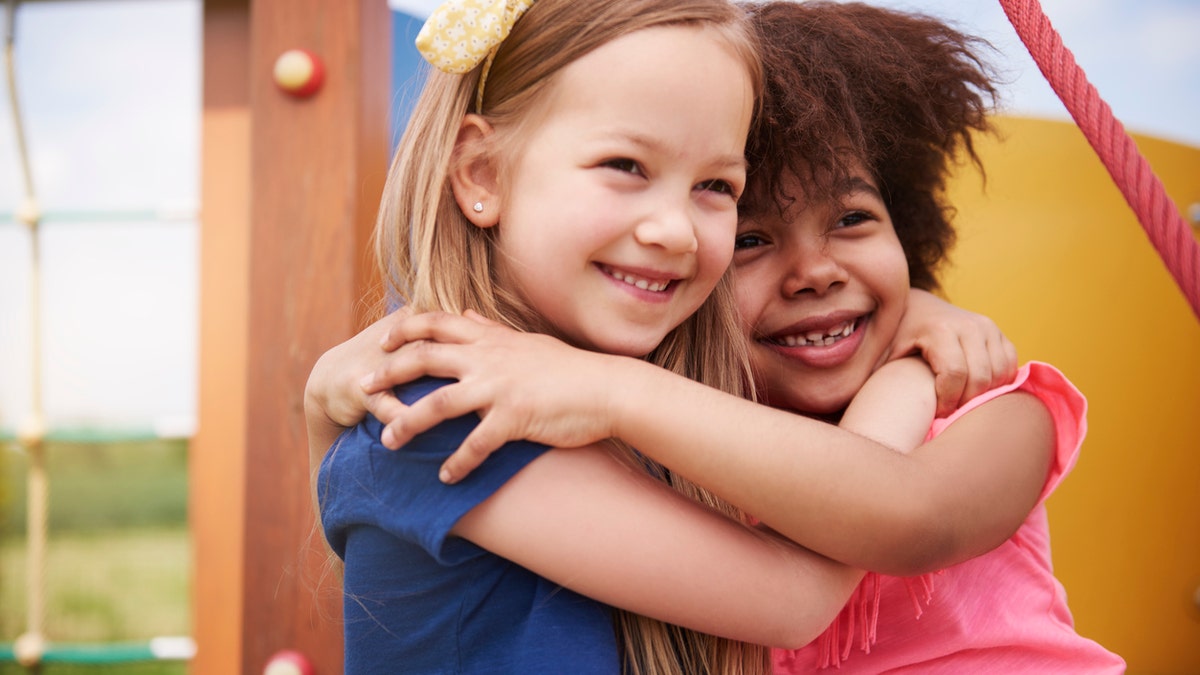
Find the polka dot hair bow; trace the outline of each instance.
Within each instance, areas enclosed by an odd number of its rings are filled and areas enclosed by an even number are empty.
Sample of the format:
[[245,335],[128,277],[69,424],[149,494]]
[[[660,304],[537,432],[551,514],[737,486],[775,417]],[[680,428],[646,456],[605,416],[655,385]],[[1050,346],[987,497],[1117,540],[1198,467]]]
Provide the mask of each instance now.
[[482,62],[487,61],[480,79],[477,108],[481,108],[484,81],[496,48],[506,39],[515,23],[535,0],[447,0],[431,14],[418,34],[415,43],[420,54],[433,66],[446,73],[465,74]]

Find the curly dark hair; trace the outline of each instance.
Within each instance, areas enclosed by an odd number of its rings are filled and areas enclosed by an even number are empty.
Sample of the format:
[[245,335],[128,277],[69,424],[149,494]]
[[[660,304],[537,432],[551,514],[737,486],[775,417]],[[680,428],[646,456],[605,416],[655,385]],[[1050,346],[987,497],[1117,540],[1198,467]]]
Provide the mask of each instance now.
[[953,211],[945,197],[945,182],[960,152],[983,170],[973,144],[973,132],[992,132],[988,113],[998,98],[989,67],[979,53],[990,46],[985,40],[959,32],[939,19],[861,4],[809,0],[798,3],[782,1],[744,4],[760,36],[766,79],[759,115],[746,146],[751,169],[740,213],[745,218],[776,208],[780,214],[799,196],[784,194],[785,179],[791,174],[805,183],[807,198],[837,199],[837,189],[858,162],[878,183],[908,261],[911,286],[933,291],[939,287],[936,273],[954,242]]

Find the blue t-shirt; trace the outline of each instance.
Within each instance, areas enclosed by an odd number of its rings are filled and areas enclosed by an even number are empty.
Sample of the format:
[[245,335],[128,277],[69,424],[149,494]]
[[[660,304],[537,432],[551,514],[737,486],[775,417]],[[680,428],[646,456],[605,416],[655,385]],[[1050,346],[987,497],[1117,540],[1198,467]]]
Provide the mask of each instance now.
[[[437,480],[438,467],[478,423],[478,416],[470,415],[441,424],[395,452],[380,444],[381,423],[372,417],[343,433],[322,461],[317,484],[322,521],[328,543],[344,561],[345,674],[365,673],[619,673],[620,665],[610,608],[549,581],[466,540],[448,535],[455,523],[548,448],[529,442],[510,443],[462,481],[450,487]],[[396,390],[400,399],[408,404],[449,382],[427,378]]]

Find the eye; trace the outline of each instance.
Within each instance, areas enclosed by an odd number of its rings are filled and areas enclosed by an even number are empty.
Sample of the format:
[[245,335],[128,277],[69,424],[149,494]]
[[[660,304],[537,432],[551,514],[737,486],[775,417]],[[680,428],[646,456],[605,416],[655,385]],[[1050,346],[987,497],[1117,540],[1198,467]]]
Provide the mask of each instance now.
[[864,211],[852,211],[841,216],[834,226],[834,229],[853,227],[875,219],[875,217],[869,213]]
[[755,248],[767,244],[767,240],[759,234],[755,233],[740,233],[735,239],[735,250],[743,250]]
[[644,175],[641,165],[635,160],[628,158],[613,158],[601,162],[601,166],[625,173],[637,175]]
[[709,191],[725,195],[732,197],[736,200],[739,196],[734,186],[726,180],[718,179],[714,179],[698,183],[696,188],[700,190]]

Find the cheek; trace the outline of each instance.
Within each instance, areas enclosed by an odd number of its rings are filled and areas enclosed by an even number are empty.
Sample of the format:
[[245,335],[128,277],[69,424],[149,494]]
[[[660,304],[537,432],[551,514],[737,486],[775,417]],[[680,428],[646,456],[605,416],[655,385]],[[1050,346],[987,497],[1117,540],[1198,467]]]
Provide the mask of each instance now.
[[877,291],[886,296],[901,295],[907,299],[909,272],[904,250],[895,234],[891,233],[888,237],[879,239],[868,257],[859,260],[861,269],[870,276]]
[[764,297],[765,286],[762,279],[757,278],[753,271],[744,267],[735,266],[733,283],[735,304],[739,320],[747,337],[752,337],[754,326],[759,319],[766,304]]
[[898,244],[890,261],[882,268],[889,272],[887,280],[888,286],[893,289],[895,294],[907,298],[909,287],[909,271],[906,258],[902,249],[901,249]]
[[714,272],[719,278],[731,264],[734,250],[734,229],[713,228],[699,233],[697,241],[697,257],[701,265],[705,267],[708,275]]

